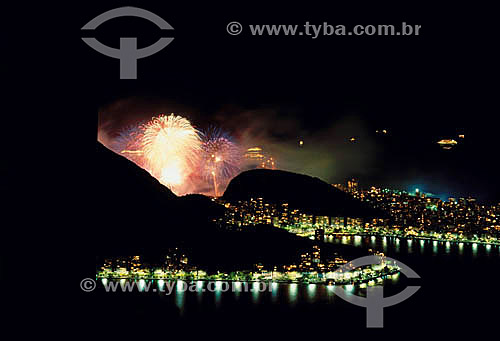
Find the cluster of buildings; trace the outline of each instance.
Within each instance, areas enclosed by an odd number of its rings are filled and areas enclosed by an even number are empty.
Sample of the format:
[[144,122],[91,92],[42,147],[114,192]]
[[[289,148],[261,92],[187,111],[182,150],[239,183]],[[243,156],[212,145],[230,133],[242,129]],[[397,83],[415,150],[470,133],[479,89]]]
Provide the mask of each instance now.
[[[189,261],[187,255],[178,248],[174,248],[168,250],[161,260],[153,263],[144,260],[144,258],[138,255],[134,256],[116,257],[105,257],[100,267],[96,269],[98,277],[107,278],[164,278],[168,277],[183,278],[189,273],[198,271]],[[197,275],[203,275],[201,272]]]
[[[310,249],[302,252],[299,257],[296,263],[278,266],[274,266],[270,268],[260,264],[255,265],[253,280],[260,279],[286,281],[295,281],[320,282],[333,278],[333,273],[342,265],[346,264],[347,260],[338,255],[338,253],[332,254],[328,254],[322,253],[320,244],[314,244]],[[338,275],[335,279],[339,280]]]
[[388,213],[389,218],[379,219],[366,219],[355,217],[337,217],[312,215],[292,207],[286,202],[268,202],[263,198],[253,198],[249,200],[233,203],[220,201],[226,208],[223,224],[229,228],[243,229],[247,226],[262,224],[270,224],[301,236],[312,237],[318,234],[373,234],[387,236],[416,237],[450,241],[475,242],[494,244],[500,244],[500,204],[488,206],[480,204],[473,198],[449,198],[447,202],[417,190],[413,193],[402,191],[372,187],[368,189],[361,189],[357,180],[351,179],[344,185],[337,184],[333,186],[372,206]]
[[[263,198],[252,198],[249,200],[243,201],[239,201],[235,203],[225,202],[219,198],[219,202],[226,207],[225,215],[223,219],[226,226],[238,229],[247,226],[263,224],[270,224],[276,227],[284,228],[290,232],[302,235],[314,235],[319,228],[324,233],[330,233],[341,232],[344,228],[358,226],[363,225],[363,218],[342,217],[319,216],[308,214],[294,208],[290,208],[287,202],[276,203],[268,202]],[[376,224],[376,222],[371,223]]]
[[363,230],[372,231],[387,234],[399,234],[419,236],[432,238],[455,239],[494,243],[500,241],[500,204],[494,205],[482,205],[473,198],[450,198],[446,201],[428,195],[416,189],[414,193],[409,192],[372,187],[368,189],[360,189],[357,181],[353,179],[348,181],[346,186],[338,185],[334,186],[349,193],[360,200],[368,203],[372,206],[388,212],[390,216],[386,225],[376,227],[366,226]]
[[222,272],[208,273],[193,266],[188,266],[187,257],[180,253],[174,255],[170,254],[164,257],[164,262],[153,264],[144,262],[141,256],[106,258],[101,266],[97,271],[97,278],[134,280],[141,279],[158,279],[190,281],[194,280],[253,281],[275,281],[299,283],[317,283],[340,284],[370,283],[371,281],[380,280],[398,272],[399,268],[393,264],[378,264],[371,266],[344,271],[340,271],[339,267],[348,262],[337,254],[331,255],[322,255],[320,244],[314,244],[311,249],[301,254],[298,263],[294,264],[269,267],[259,264],[255,264],[253,269],[228,273]]
[[[400,270],[396,265],[383,262],[372,266],[351,269],[343,271],[340,267],[348,262],[338,254],[330,255],[322,255],[320,244],[314,244],[311,249],[301,254],[299,262],[296,264],[284,265],[280,267],[275,267],[271,269],[267,269],[261,264],[256,265],[256,270],[252,280],[272,280],[293,282],[314,283],[342,284],[367,283],[374,284],[375,280],[379,281],[393,274],[397,274]],[[384,257],[383,253],[374,253]]]
[[[300,262],[297,267],[299,271],[309,273],[326,273],[335,271],[338,267],[348,262],[346,260],[337,254],[330,257],[322,256],[321,250],[321,246],[315,243],[310,251],[301,254],[300,258]],[[287,270],[288,272],[296,265],[291,265],[284,268]]]

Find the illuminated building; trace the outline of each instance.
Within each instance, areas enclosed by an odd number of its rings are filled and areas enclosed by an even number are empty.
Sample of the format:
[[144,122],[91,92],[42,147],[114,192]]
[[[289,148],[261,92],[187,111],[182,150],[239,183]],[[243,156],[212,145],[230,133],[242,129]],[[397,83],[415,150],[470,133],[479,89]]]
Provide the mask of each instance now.
[[320,263],[321,259],[320,247],[316,245],[313,246],[312,258],[312,262],[315,263]]
[[165,257],[165,266],[167,270],[173,271],[177,271],[184,270],[187,268],[188,264],[188,257],[178,248],[172,248],[174,249],[170,249]]
[[352,193],[352,192],[356,192],[358,189],[359,184],[357,180],[355,179],[350,179],[352,180],[348,180],[347,185],[348,191]]
[[346,185],[338,184],[332,184],[332,186],[336,188],[345,192],[347,192],[348,191],[346,187],[344,186]]
[[129,260],[127,257],[120,257],[116,260],[115,264],[115,268],[119,269],[121,269],[119,268],[128,270],[130,265]]
[[252,148],[248,148],[247,151],[244,156],[247,160],[255,160],[259,163],[263,161],[264,160],[264,156],[263,151],[261,147],[250,147]]
[[344,227],[344,217],[331,217],[331,225],[332,227],[339,228]]
[[268,169],[276,169],[276,161],[271,157],[267,159],[261,164],[261,168]]
[[323,241],[324,239],[325,232],[324,229],[320,228],[319,228],[315,230],[315,240],[318,241]]
[[315,225],[319,227],[325,227],[330,226],[330,222],[329,224],[330,218],[327,216],[316,216],[315,219]]
[[114,271],[113,266],[113,260],[111,259],[105,259],[103,264],[100,269],[102,274],[109,274]]
[[133,256],[130,262],[130,268],[131,272],[137,272],[139,271],[141,267],[140,256]]
[[362,225],[362,219],[358,218],[355,218],[347,217],[346,223],[346,227],[348,228],[352,228],[361,227]]
[[288,203],[283,203],[281,209],[280,225],[288,225],[290,221],[289,218],[288,207]]
[[247,149],[246,153],[244,155],[245,160],[247,161],[247,165],[251,168],[276,169],[277,165],[276,160],[272,156],[266,155],[261,147],[252,147]]
[[312,227],[313,225],[314,216],[309,214],[302,213],[302,214],[300,218],[300,222],[302,226],[308,227]]
[[272,225],[275,227],[280,227],[280,221],[279,217],[272,217]]
[[443,139],[437,142],[443,149],[448,150],[457,145],[457,141],[456,141],[452,139]]

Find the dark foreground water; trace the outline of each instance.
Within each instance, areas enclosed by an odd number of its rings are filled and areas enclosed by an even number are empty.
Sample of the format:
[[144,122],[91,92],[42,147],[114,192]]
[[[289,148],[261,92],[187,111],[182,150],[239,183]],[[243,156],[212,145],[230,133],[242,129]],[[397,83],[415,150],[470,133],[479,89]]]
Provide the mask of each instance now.
[[[499,295],[500,250],[498,246],[491,246],[376,237],[326,237],[327,242],[352,245],[361,248],[380,250],[409,266],[419,274],[421,278],[408,280],[403,274],[384,281],[384,296],[390,296],[401,291],[408,285],[418,285],[422,288],[406,301],[384,309],[384,329],[366,329],[365,308],[352,305],[334,294],[333,288],[322,285],[309,285],[274,283],[269,291],[224,291],[225,286],[218,284],[215,292],[194,292],[175,290],[169,295],[162,293],[106,293],[102,288],[93,293],[96,304],[96,314],[102,321],[111,325],[130,325],[150,331],[159,328],[182,330],[188,334],[210,332],[244,333],[248,330],[260,330],[266,335],[281,336],[291,336],[299,332],[316,336],[347,337],[352,333],[353,337],[365,335],[398,335],[445,336],[449,337],[472,331],[477,334],[498,332],[500,300]],[[352,294],[363,295],[366,289],[355,287],[351,289]],[[199,282],[198,286],[207,287],[206,283]]]

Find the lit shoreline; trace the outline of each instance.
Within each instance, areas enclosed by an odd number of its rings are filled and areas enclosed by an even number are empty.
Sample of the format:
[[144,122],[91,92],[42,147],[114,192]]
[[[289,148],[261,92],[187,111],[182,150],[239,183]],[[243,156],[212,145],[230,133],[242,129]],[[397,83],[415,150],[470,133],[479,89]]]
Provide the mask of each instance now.
[[[459,244],[461,243],[466,244],[474,244],[489,245],[500,246],[500,241],[483,241],[477,240],[455,239],[447,239],[432,237],[422,236],[408,235],[404,236],[395,234],[390,234],[367,232],[341,232],[337,233],[325,233],[325,237],[330,236],[351,236],[372,237],[370,236],[391,238],[410,239],[423,240],[443,242],[447,242]],[[308,232],[307,236],[312,236],[313,233],[309,234]]]
[[366,284],[373,285],[369,282],[381,282],[399,275],[400,271],[399,267],[392,266],[385,272],[376,274],[371,276],[367,276],[360,278],[357,276],[342,280],[336,280],[327,278],[315,280],[292,280],[270,279],[247,279],[215,278],[205,278],[193,276],[185,276],[184,278],[172,276],[153,276],[149,275],[143,276],[135,276],[129,275],[123,276],[115,276],[108,274],[97,274],[95,279],[120,280],[130,280],[128,281],[145,280],[152,281],[156,280],[179,281],[192,282],[196,281],[209,282],[231,282],[254,283],[267,283],[290,284],[301,284],[306,285],[311,284],[328,285],[361,285]]

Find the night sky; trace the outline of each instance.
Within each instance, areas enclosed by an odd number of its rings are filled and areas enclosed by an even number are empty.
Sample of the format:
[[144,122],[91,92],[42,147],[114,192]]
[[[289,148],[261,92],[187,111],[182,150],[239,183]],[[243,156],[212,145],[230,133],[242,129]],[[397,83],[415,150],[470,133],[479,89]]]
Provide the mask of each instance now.
[[[464,26],[460,16],[467,8],[434,8],[414,7],[390,11],[362,12],[344,8],[332,9],[320,15],[306,11],[292,14],[259,11],[254,7],[248,11],[242,7],[231,14],[209,14],[202,11],[175,11],[157,8],[174,28],[174,42],[160,54],[138,61],[139,78],[137,82],[122,82],[115,87],[118,69],[117,60],[105,58],[82,46],[82,53],[88,54],[89,62],[103,68],[99,76],[113,83],[112,91],[103,90],[103,107],[117,99],[140,96],[139,103],[158,103],[161,108],[183,111],[201,124],[213,120],[237,136],[253,129],[252,134],[262,139],[261,146],[288,152],[281,164],[290,169],[319,176],[329,182],[343,182],[352,175],[359,178],[363,186],[377,185],[410,190],[417,187],[445,198],[470,194],[485,200],[499,200],[494,183],[498,183],[493,165],[497,158],[492,85],[488,82],[490,50],[488,36],[475,34],[488,28]],[[328,22],[334,24],[399,23],[403,21],[422,25],[422,35],[410,37],[321,37],[314,40],[308,37],[253,37],[247,31],[238,36],[231,36],[225,32],[225,25],[233,19],[246,24],[295,24]],[[99,38],[111,45],[120,35],[117,31],[137,34],[137,27],[142,28],[137,38],[146,45],[156,40],[159,34],[153,25],[138,19],[122,19],[107,23],[98,30]],[[459,141],[458,147],[450,151],[442,150],[436,142],[443,138],[453,138]],[[305,148],[294,153],[298,139],[305,139]],[[388,129],[387,137],[375,135],[376,129]],[[346,141],[349,136],[359,136],[357,143],[353,145]],[[465,140],[458,139],[457,134],[465,134]]]
[[[39,56],[48,60],[47,70],[38,70],[57,80],[63,89],[56,96],[60,102],[57,109],[79,130],[68,133],[66,147],[76,145],[71,139],[78,140],[78,147],[89,148],[97,136],[98,112],[122,103],[124,121],[134,113],[161,110],[182,112],[198,125],[215,122],[238,137],[262,138],[260,144],[272,152],[285,152],[279,163],[292,170],[318,176],[329,182],[340,183],[353,176],[359,178],[362,186],[376,185],[410,190],[416,187],[443,197],[471,195],[485,201],[499,202],[496,163],[498,159],[496,118],[498,114],[493,67],[496,37],[489,11],[478,7],[434,5],[379,6],[375,7],[336,5],[327,8],[260,5],[256,4],[225,6],[191,4],[177,5],[170,3],[147,5],[130,1],[125,4],[145,8],[161,16],[175,28],[163,36],[175,37],[171,44],[155,55],[138,61],[138,80],[119,80],[119,61],[95,52],[79,39],[83,36],[94,36],[106,45],[118,46],[119,37],[137,37],[141,48],[154,42],[163,34],[155,25],[139,18],[118,18],[101,25],[94,34],[83,34],[79,29],[98,14],[125,3],[92,6],[73,5],[61,19],[69,29],[56,32],[67,44],[50,41],[61,53],[54,57]],[[303,24],[307,21],[314,24],[399,24],[403,22],[422,25],[421,36],[389,37],[326,36],[315,39],[305,36],[251,37],[247,26],[240,36],[229,36],[225,27],[231,20],[244,24]],[[453,138],[460,143],[450,151],[441,150],[436,142],[443,138]],[[387,136],[376,135],[376,129],[388,129]],[[346,140],[351,136],[359,137],[354,145]],[[304,148],[298,150],[297,141],[304,139]],[[51,65],[64,72],[51,73]],[[458,134],[465,134],[465,140],[458,139]]]

